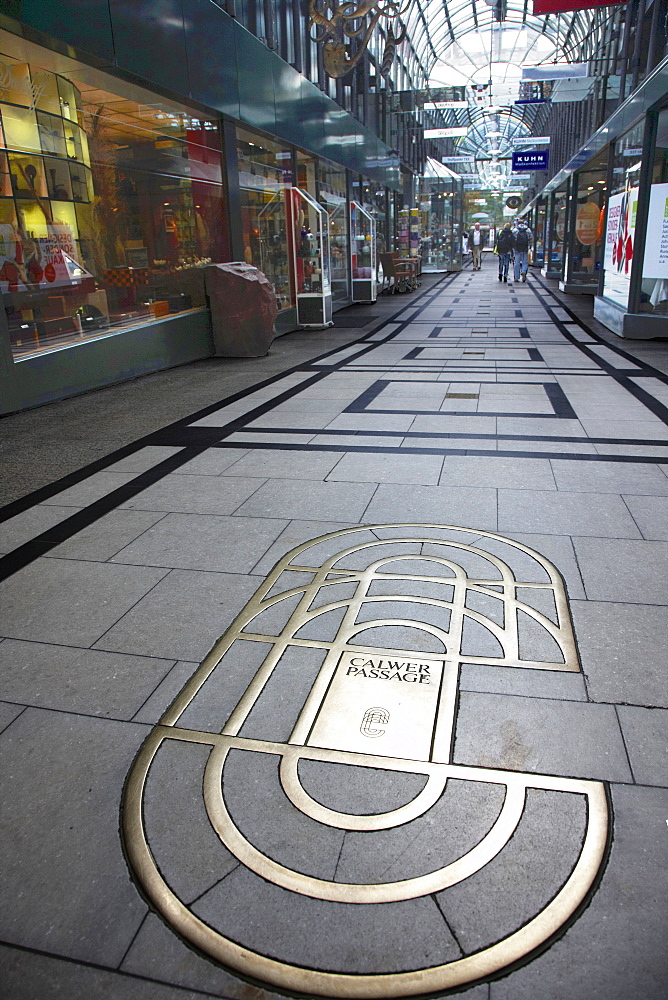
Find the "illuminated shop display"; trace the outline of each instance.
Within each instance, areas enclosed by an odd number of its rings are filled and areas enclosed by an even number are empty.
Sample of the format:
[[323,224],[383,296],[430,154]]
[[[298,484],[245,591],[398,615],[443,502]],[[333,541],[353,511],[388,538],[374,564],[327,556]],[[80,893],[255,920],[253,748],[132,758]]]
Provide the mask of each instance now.
[[45,49],[43,65],[0,54],[0,286],[9,323],[12,348],[16,359],[158,320],[175,313],[205,306],[202,268],[212,260],[226,259],[227,245],[223,222],[221,154],[218,125],[181,106],[168,105],[147,92],[91,70],[68,79],[45,68],[53,57]]
[[351,261],[353,292],[353,301],[360,302],[376,302],[376,248],[375,221],[371,214],[356,202],[352,201],[350,205]]
[[329,217],[326,209],[321,206],[306,192],[296,187],[286,193],[292,207],[291,225],[293,240],[293,260],[296,292],[297,318],[299,326],[319,328],[332,325],[332,298],[329,241]]

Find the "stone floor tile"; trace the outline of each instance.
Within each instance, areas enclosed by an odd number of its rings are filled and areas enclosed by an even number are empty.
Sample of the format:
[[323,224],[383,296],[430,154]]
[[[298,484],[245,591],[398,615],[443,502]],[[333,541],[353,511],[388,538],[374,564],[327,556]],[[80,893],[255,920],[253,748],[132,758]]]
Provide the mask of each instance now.
[[610,493],[668,496],[668,479],[655,463],[591,462],[576,463],[571,461],[552,459],[552,466],[558,489],[573,492],[578,491],[598,493],[612,492]]
[[562,419],[554,417],[550,418],[506,417],[500,416],[498,420],[498,434],[503,435],[513,435],[575,437],[586,437],[586,433],[580,422],[574,419]]
[[174,471],[174,475],[200,475],[219,476],[232,465],[249,453],[246,448],[209,448]]
[[518,485],[527,489],[550,490],[556,488],[548,460],[540,459],[526,459],[478,456],[446,456],[441,476],[441,485],[452,486],[508,488],[517,488]]
[[499,530],[521,531],[619,538],[637,538],[640,534],[621,497],[608,494],[555,492],[530,490],[500,489],[499,494]]
[[414,418],[411,414],[401,414],[395,415],[360,413],[347,413],[339,416],[325,424],[328,430],[357,431],[364,433],[376,431],[407,431],[412,425]]
[[255,591],[259,583],[259,578],[233,574],[172,570],[156,587],[98,641],[96,648],[176,660],[201,661],[213,644],[224,632]]
[[498,436],[498,452],[503,453],[510,452],[514,454],[529,455],[538,453],[541,457],[550,458],[565,455],[585,456],[597,454],[595,447],[585,439],[576,442],[568,441],[551,440],[550,438],[508,437]]
[[615,819],[615,834],[610,857],[600,885],[583,913],[550,948],[521,968],[491,984],[491,1000],[594,1000],[663,1000],[668,969],[665,945],[667,926],[664,903],[668,889],[667,869],[664,863],[668,794],[666,790],[612,785],[612,801]]
[[90,646],[166,575],[166,570],[67,560],[41,558],[33,562],[0,584],[0,633],[6,637],[79,646]]
[[460,679],[460,690],[572,701],[587,701],[587,693],[583,675],[564,671],[537,670],[522,668],[503,667],[491,665],[463,663],[461,668]]
[[668,708],[668,688],[665,675],[665,665],[668,660],[668,608],[650,605],[609,603],[590,600],[571,602],[571,611],[583,669],[586,675],[590,697],[596,701],[642,705]]
[[298,520],[292,520],[252,570],[253,574],[263,576],[269,573],[279,559],[292,549],[301,543],[317,537],[349,527],[357,527],[356,523],[350,522],[320,521]]
[[[283,1000],[278,994],[247,983],[235,977],[229,972],[200,956],[188,947],[155,915],[149,913],[120,967],[122,971],[144,978],[165,980],[183,989],[197,991],[198,998],[203,994],[233,1000]],[[181,1000],[180,990],[174,1000]]]
[[150,445],[141,448],[132,454],[107,467],[106,472],[118,472],[139,474],[155,467],[156,465],[182,450],[180,447]]
[[460,452],[495,451],[497,447],[496,438],[474,437],[469,438],[456,436],[448,437],[424,437],[415,435],[403,438],[402,449],[433,449],[445,452],[455,451]]
[[288,519],[308,519],[333,520],[343,513],[349,519],[361,519],[376,487],[368,483],[353,484],[302,480],[273,479],[268,481],[237,511],[237,515],[263,518],[279,516]]
[[461,764],[603,780],[628,781],[632,779],[618,723],[613,706],[568,701],[462,691],[457,719],[454,761]]
[[329,425],[333,419],[343,419],[335,414],[340,412],[341,408],[337,406],[336,411],[329,409],[325,412],[320,412],[315,407],[312,412],[300,412],[278,413],[272,410],[250,421],[246,426],[247,430],[275,428],[285,429],[286,431],[303,429],[316,431]]
[[61,506],[77,506],[82,507],[93,503],[132,481],[138,473],[129,473],[101,471],[43,501],[43,504]]
[[266,477],[254,478],[221,478],[208,475],[180,475],[172,474],[163,478],[122,505],[123,509],[136,509],[184,513],[213,514],[230,514],[234,511],[261,486]]
[[574,544],[588,600],[594,601],[608,601],[647,604],[668,604],[668,576],[665,570],[668,547],[667,542],[629,539],[595,538],[575,538]]
[[625,742],[636,783],[647,785],[668,786],[668,710],[659,708],[646,708],[620,705],[617,710]]
[[269,445],[286,444],[294,444],[303,445],[308,443],[313,440],[314,435],[306,433],[274,433],[268,432],[264,433],[253,430],[242,430],[229,435],[224,439],[228,442],[238,444],[242,447],[249,443],[255,444],[260,443],[264,443]]
[[79,511],[81,507],[64,507],[37,505],[0,523],[0,553],[7,553],[36,537]]
[[623,497],[644,538],[651,540],[668,540],[668,497],[628,496]]
[[[0,962],[3,972],[3,983],[7,993],[14,1000],[29,1000],[43,996],[61,1000],[135,1000],[139,997],[143,1000],[213,1000],[213,995],[199,991],[194,992],[143,978],[139,979],[131,975],[103,969],[26,950],[0,945]],[[263,1000],[271,995],[257,989],[253,1000]]]
[[427,416],[417,416],[410,429],[412,433],[430,433],[482,434],[494,435],[496,431],[496,417],[480,416],[473,414],[440,414]]
[[398,485],[380,485],[366,511],[364,517],[366,523],[412,522],[446,524],[496,530],[496,491],[492,489],[476,488],[460,488],[441,486],[417,486],[409,489]]
[[198,663],[187,661],[178,661],[168,672],[135,714],[130,721],[153,724],[157,724],[171,704],[198,667]]
[[0,702],[0,733],[6,729],[24,710],[25,706],[18,704],[12,704],[5,702]]
[[230,573],[248,573],[286,526],[288,519],[232,517],[195,514],[170,514],[117,554],[112,561],[124,564],[147,565]]
[[404,455],[394,454],[378,455],[358,453],[347,453],[327,476],[327,481],[338,481],[409,484],[420,485],[437,485],[443,460],[438,455]]
[[623,420],[584,418],[580,421],[588,436],[595,438],[612,439],[644,439],[650,441],[654,440],[665,441],[666,435],[666,427],[660,419],[636,420]]
[[101,562],[109,559],[125,546],[137,538],[158,521],[167,516],[164,512],[121,510],[117,508],[80,531],[64,542],[49,551],[48,556],[53,557],[95,561]]
[[[565,581],[570,601],[586,597],[580,573],[575,556],[572,539],[568,536],[537,534],[527,534],[520,532],[507,532],[508,537],[523,543],[539,552],[553,562]],[[491,545],[489,551],[495,551]]]
[[225,476],[245,476],[267,478],[291,478],[303,480],[324,480],[343,455],[344,452],[304,450],[305,451],[266,449],[252,449],[242,458],[225,470]]
[[171,669],[174,661],[168,660],[8,639],[0,645],[0,696],[8,701],[44,708],[124,719],[130,719]]
[[0,869],[3,903],[0,907],[0,933],[4,942],[114,967],[119,964],[147,910],[129,877],[118,834],[118,807],[120,791],[133,758],[149,729],[145,726],[28,708],[0,737],[4,765],[1,777],[5,835],[12,846],[12,863]]

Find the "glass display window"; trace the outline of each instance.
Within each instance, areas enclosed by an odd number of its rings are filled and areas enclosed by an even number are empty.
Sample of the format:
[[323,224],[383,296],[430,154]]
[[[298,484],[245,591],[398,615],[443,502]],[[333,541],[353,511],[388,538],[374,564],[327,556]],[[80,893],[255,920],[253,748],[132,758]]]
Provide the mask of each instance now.
[[293,154],[291,150],[243,129],[236,128],[244,255],[246,262],[259,268],[266,276],[274,288],[279,311],[295,306],[295,291],[290,256],[286,194],[293,182]]
[[353,286],[353,300],[357,302],[376,302],[376,257],[375,222],[372,215],[356,202],[352,201],[350,206],[351,238],[351,266]]
[[306,191],[298,187],[287,192],[290,206],[289,225],[293,239],[293,256],[298,324],[305,327],[320,328],[331,325],[332,307],[329,235],[329,217],[327,211]]
[[565,185],[555,191],[552,199],[551,222],[549,229],[549,257],[547,263],[548,270],[561,273],[565,248],[565,237],[567,229],[568,199],[568,185]]
[[593,286],[597,286],[599,273],[602,265],[604,226],[607,198],[608,149],[606,148],[586,166],[575,174],[572,183],[575,203],[573,207],[574,216],[568,262],[567,279],[570,283]]
[[548,204],[547,199],[543,199],[536,207],[535,217],[533,255],[533,264],[537,266],[543,266],[545,259],[545,248],[547,231],[548,227],[547,220]]
[[169,102],[145,90],[74,62],[67,76],[53,72],[56,55],[30,44],[30,59],[19,58],[16,37],[0,31],[0,284],[15,360],[158,321],[172,314],[205,307],[203,268],[210,262],[229,259],[222,189],[222,155],[218,122],[191,108]]
[[345,168],[340,167],[328,160],[319,159],[317,165],[317,200],[327,210],[329,221],[332,297],[334,303],[349,302],[351,297],[350,284],[350,247],[348,214],[347,179]]
[[648,215],[640,294],[639,311],[668,317],[668,110],[663,110],[658,114],[655,148],[652,166]]
[[603,257],[604,278],[603,295],[624,308],[628,308],[632,262],[634,250],[637,207],[644,132],[644,122],[641,122],[615,142],[612,157],[612,180],[608,200]]

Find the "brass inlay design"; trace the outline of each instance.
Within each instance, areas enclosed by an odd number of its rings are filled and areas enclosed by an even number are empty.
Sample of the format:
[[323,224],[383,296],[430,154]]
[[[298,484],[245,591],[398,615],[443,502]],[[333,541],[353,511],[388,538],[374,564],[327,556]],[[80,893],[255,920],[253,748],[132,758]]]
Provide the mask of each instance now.
[[[580,906],[599,872],[607,843],[608,815],[604,786],[599,782],[452,764],[451,753],[460,665],[464,663],[543,670],[579,671],[579,666],[564,586],[558,571],[548,560],[525,545],[490,532],[439,525],[388,525],[346,529],[302,543],[283,557],[194,674],[143,745],[130,773],[124,799],[122,830],[128,859],[138,883],[165,920],[192,945],[238,972],[278,988],[321,996],[361,998],[406,996],[448,989],[492,974],[544,944]],[[412,970],[355,974],[344,967],[328,971],[264,954],[240,941],[226,925],[226,911],[208,922],[174,892],[155,858],[143,810],[152,764],[162,747],[210,747],[201,782],[207,818],[219,841],[246,869],[289,894],[353,907],[416,900],[472,879],[503,852],[524,817],[528,791],[537,789],[585,797],[587,805],[586,832],[569,877],[547,905],[503,940],[453,961]],[[226,794],[225,764],[238,752],[276,758],[278,788],[300,814],[322,827],[362,835],[398,829],[423,817],[441,801],[449,781],[477,782],[503,789],[503,802],[486,833],[458,856],[427,872],[376,882],[349,882],[307,873],[256,844],[254,831],[241,830]],[[422,776],[425,785],[408,803],[382,812],[335,808],[316,800],[302,784],[300,761]],[[222,715],[218,732],[187,725],[188,712],[208,707],[208,680],[233,678],[242,665],[239,649],[261,661],[242,694]],[[310,663],[313,674],[294,704],[287,738],[266,740],[260,733],[268,718],[274,725],[276,700],[292,696]],[[296,674],[291,657],[307,657]],[[331,930],[313,926],[314,938]]]

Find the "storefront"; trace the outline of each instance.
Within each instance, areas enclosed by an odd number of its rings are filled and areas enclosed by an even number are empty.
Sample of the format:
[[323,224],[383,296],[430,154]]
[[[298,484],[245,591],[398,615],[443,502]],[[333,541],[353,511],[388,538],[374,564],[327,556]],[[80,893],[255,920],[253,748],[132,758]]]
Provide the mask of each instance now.
[[65,76],[50,71],[50,52],[36,52],[30,61],[21,58],[5,32],[0,60],[0,282],[13,357],[16,361],[114,333],[163,322],[167,317],[191,315],[205,308],[203,268],[213,260],[228,259],[219,122],[188,106],[160,100],[145,90],[87,70]]
[[463,181],[461,177],[434,159],[429,158],[423,175],[420,179],[420,203],[421,238],[419,250],[422,258],[422,270],[427,271],[459,271],[462,265],[462,209]]
[[[135,73],[125,58],[125,77],[94,68],[54,39],[50,48],[24,36],[18,22],[16,32],[0,28],[0,288],[4,307],[0,312],[0,414],[205,357],[212,353],[210,318],[205,291],[205,271],[209,264],[241,259],[262,269],[272,284],[278,304],[277,333],[331,323],[331,312],[352,303],[350,205],[353,179],[357,179],[360,197],[375,220],[377,235],[384,243],[400,175],[390,151],[377,142],[377,163],[364,174],[364,126],[342,111],[336,117],[336,140],[327,133],[331,100],[215,6],[201,13],[222,29],[236,77],[226,71],[226,88],[212,88],[201,77],[187,89],[193,98],[175,101],[138,82],[147,72],[159,75],[157,63],[142,64]],[[262,95],[250,95],[241,78],[248,64],[259,74],[281,70],[269,106]],[[314,323],[308,298],[323,297],[323,324]],[[312,250],[314,218],[320,219],[319,260]],[[318,155],[326,146],[342,163]],[[297,233],[300,211],[307,220]]]
[[562,291],[594,295],[594,317],[619,336],[643,339],[668,336],[668,59],[663,60],[632,96],[620,106],[563,169],[554,176],[530,207],[539,218],[541,200],[549,201],[545,259],[542,275],[559,279]]

